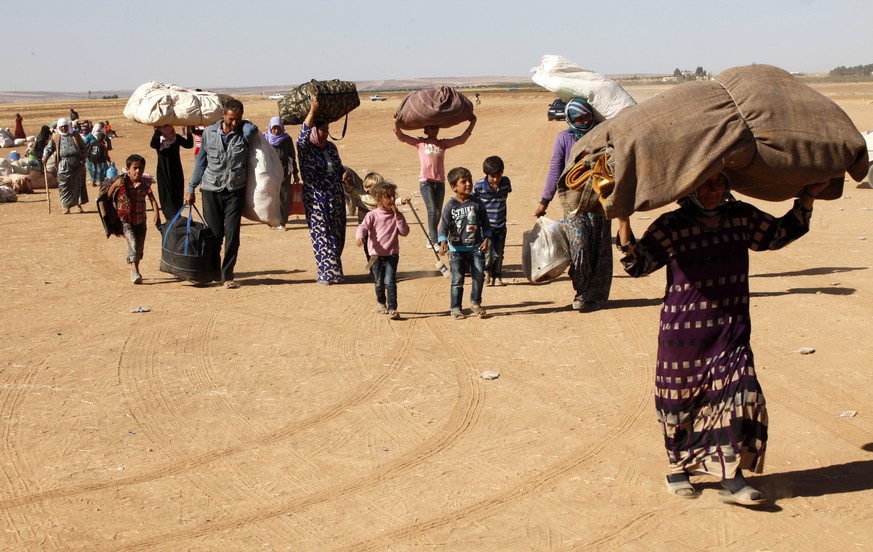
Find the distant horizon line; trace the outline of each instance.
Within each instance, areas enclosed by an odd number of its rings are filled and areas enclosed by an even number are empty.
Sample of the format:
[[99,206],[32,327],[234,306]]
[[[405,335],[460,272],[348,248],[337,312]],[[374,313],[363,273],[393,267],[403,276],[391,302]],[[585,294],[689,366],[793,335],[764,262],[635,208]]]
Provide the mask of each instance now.
[[[510,84],[527,84],[531,86],[539,86],[528,76],[469,76],[465,77],[418,77],[387,79],[371,79],[350,81],[355,83],[360,91],[377,91],[407,88],[401,83],[430,83],[439,82],[454,86],[480,86]],[[98,89],[87,91],[55,90],[0,90],[0,95],[54,95],[97,96],[109,94],[130,94],[137,88],[124,88],[122,89]],[[288,91],[309,81],[303,81],[295,84],[277,85],[230,86],[206,87],[202,88],[211,92],[220,92],[246,90],[271,92]],[[615,75],[603,75],[611,79],[638,78],[652,78],[669,75],[660,73],[627,73]],[[191,89],[193,87],[181,85],[177,83],[165,83]]]

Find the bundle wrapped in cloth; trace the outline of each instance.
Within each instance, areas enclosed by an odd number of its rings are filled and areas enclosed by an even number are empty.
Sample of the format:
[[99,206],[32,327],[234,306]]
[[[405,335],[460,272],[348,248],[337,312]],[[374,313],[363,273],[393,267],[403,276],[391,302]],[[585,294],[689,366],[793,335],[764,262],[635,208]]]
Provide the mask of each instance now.
[[319,100],[319,106],[318,111],[315,115],[316,120],[323,120],[327,122],[334,122],[344,118],[360,105],[360,99],[354,82],[337,80],[318,81],[314,79],[309,82],[299,85],[287,93],[278,101],[279,113],[283,124],[289,124],[298,125],[303,123],[310,109],[311,98],[317,96]]
[[757,65],[727,69],[710,81],[693,81],[678,86],[600,124],[576,142],[558,188],[565,212],[587,211],[604,214],[609,218],[630,216],[634,211],[652,210],[682,198],[721,170],[729,176],[734,191],[762,200],[781,201],[797,196],[807,185],[824,182],[830,183],[820,197],[828,200],[840,197],[846,172],[859,181],[867,174],[868,162],[864,138],[840,107],[778,67]]
[[568,101],[576,97],[586,99],[595,111],[595,118],[599,120],[610,119],[627,107],[635,106],[636,102],[618,83],[598,73],[582,68],[570,61],[560,56],[554,55],[544,55],[540,66],[530,70],[534,73],[532,80],[544,88],[554,93],[561,99]]
[[151,126],[176,125],[206,126],[220,120],[222,113],[222,104],[229,96],[206,91],[191,90],[171,84],[165,84],[155,81],[149,81],[136,89],[129,99],[123,111],[123,115],[130,120]]
[[416,91],[409,94],[402,100],[395,114],[395,118],[402,130],[415,130],[430,126],[436,126],[442,128],[448,128],[472,119],[474,107],[471,101],[463,94],[451,87],[445,86],[435,87]]

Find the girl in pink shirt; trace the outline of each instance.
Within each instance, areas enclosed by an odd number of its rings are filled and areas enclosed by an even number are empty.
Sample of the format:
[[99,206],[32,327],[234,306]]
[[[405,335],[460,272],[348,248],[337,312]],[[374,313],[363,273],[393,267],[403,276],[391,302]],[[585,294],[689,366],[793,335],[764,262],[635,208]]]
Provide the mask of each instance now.
[[374,259],[371,270],[374,277],[377,302],[377,312],[388,315],[390,319],[395,320],[401,318],[397,312],[397,296],[396,275],[399,257],[399,237],[409,235],[409,227],[402,213],[400,213],[395,204],[396,194],[396,185],[389,181],[382,181],[373,185],[370,192],[378,203],[378,207],[367,213],[356,231],[356,244],[361,248],[366,238],[368,250]]
[[421,168],[419,178],[420,192],[426,207],[428,222],[428,232],[430,237],[429,248],[431,243],[436,243],[437,229],[445,196],[445,179],[444,158],[445,150],[465,143],[471,134],[476,122],[476,118],[473,114],[466,130],[458,137],[450,139],[438,139],[439,126],[428,126],[423,129],[425,137],[412,137],[403,133],[399,125],[399,121],[395,119],[395,135],[401,142],[415,146],[418,150]]

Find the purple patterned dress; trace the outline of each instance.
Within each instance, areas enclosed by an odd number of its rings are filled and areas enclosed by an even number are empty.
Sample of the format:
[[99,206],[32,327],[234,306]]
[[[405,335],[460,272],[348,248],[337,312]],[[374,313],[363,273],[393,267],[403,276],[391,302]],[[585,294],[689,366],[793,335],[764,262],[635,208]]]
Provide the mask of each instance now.
[[759,251],[780,249],[807,232],[811,211],[804,211],[797,200],[791,211],[779,219],[743,202],[728,202],[717,227],[703,225],[684,207],[661,216],[648,229],[636,245],[621,261],[628,274],[635,277],[645,276],[667,265],[667,283],[661,312],[655,387],[655,402],[659,421],[662,425],[671,473],[704,473],[732,479],[740,468],[760,473],[763,469],[768,420],[765,400],[756,376],[750,343],[749,290],[748,282],[749,262],[748,250]]
[[344,278],[341,256],[344,248],[346,228],[345,194],[342,183],[343,168],[335,145],[328,141],[324,148],[319,148],[310,142],[311,129],[304,124],[301,129],[297,142],[298,158],[303,181],[302,191],[306,217],[309,228],[316,262],[317,280],[329,283],[341,283]]

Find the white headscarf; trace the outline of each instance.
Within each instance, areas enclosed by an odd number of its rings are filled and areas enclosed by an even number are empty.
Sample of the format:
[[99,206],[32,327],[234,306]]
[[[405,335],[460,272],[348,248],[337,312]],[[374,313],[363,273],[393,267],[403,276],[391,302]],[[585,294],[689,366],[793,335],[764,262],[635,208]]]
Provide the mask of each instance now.
[[62,126],[67,126],[68,130],[66,134],[71,134],[72,132],[72,128],[69,122],[66,118],[61,118],[57,120],[57,125],[56,127],[60,135],[61,131],[62,130],[60,130]]

